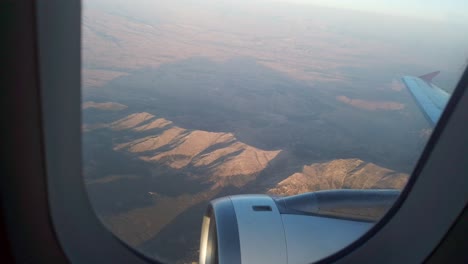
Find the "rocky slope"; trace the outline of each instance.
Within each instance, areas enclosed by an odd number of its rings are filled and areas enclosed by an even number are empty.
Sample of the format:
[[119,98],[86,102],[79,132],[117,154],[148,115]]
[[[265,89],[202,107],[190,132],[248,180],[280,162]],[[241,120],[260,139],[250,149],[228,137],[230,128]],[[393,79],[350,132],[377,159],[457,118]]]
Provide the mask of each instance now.
[[[195,178],[200,178],[205,181],[212,183],[214,187],[233,185],[239,187],[252,180],[279,154],[281,150],[262,150],[239,141],[232,133],[214,132],[186,129],[176,126],[172,122],[145,112],[129,115],[106,125],[106,127],[116,131],[129,130],[134,132],[131,140],[123,143],[115,144],[114,150],[134,154],[140,159],[150,163],[163,164],[175,170],[190,169],[190,174]],[[143,137],[139,132],[146,132]]]
[[406,183],[408,178],[407,174],[400,173],[357,159],[338,159],[329,162],[321,163],[316,163],[303,167],[302,172],[295,173],[280,182],[274,187],[268,190],[268,194],[284,196],[293,195],[307,192],[332,189],[367,189],[374,188],[383,189],[392,188],[399,189],[403,188]]

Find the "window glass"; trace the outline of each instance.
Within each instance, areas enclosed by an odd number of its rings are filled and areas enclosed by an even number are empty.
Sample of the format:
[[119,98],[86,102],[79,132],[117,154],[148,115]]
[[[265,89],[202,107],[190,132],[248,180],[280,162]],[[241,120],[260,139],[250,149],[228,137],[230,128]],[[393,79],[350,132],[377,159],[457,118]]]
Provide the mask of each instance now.
[[344,189],[403,189],[466,64],[468,40],[463,34],[468,23],[465,1],[381,1],[259,0],[239,1],[85,0],[83,4],[82,31],[82,94],[83,176],[90,199],[98,217],[118,238],[147,255],[171,263],[198,262],[201,224],[209,200],[227,195],[253,193],[286,196],[323,190]]

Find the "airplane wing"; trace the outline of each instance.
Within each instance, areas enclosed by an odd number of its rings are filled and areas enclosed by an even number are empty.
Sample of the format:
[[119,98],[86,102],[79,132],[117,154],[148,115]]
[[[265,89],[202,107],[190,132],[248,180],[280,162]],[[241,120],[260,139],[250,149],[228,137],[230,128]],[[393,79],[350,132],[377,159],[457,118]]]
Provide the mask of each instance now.
[[433,78],[441,72],[439,71],[434,72],[417,77],[413,76],[404,76],[402,80],[405,85],[410,92],[413,98],[421,109],[428,121],[434,126],[437,122],[440,116],[446,105],[449,98],[449,94],[445,91],[432,83]]

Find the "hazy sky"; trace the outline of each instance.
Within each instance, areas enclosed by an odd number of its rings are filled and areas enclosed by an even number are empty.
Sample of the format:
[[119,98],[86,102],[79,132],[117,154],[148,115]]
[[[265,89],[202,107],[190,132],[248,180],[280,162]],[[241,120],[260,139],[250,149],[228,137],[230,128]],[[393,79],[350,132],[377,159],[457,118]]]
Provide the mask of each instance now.
[[432,19],[453,21],[454,22],[468,23],[468,13],[465,11],[468,10],[468,0],[388,0],[384,1],[368,0],[270,0],[275,1],[291,3],[310,4],[333,7],[347,8],[352,9],[401,15],[413,17],[420,17]]
[[195,3],[200,4],[200,3],[221,5],[226,4],[229,6],[234,6],[241,3],[245,5],[246,3],[277,2],[293,4],[305,4],[358,10],[399,15],[410,17],[416,17],[434,20],[450,21],[457,23],[468,24],[468,0],[203,0],[205,1],[191,0],[176,1],[170,0],[136,0],[132,1],[122,0],[85,0],[84,3],[93,5],[99,3],[105,3],[110,6],[123,5],[127,7],[138,8],[138,6],[145,7],[149,7],[174,3]]

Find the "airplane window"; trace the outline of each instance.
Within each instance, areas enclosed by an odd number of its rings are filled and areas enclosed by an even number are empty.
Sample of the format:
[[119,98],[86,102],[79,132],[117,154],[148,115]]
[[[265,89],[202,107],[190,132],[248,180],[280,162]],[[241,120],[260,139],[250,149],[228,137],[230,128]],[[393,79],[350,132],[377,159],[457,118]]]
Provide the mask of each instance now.
[[466,64],[468,40],[462,33],[468,24],[467,3],[458,1],[439,3],[424,1],[386,1],[256,0],[242,1],[86,0],[83,4],[82,31],[82,105],[83,175],[89,198],[99,219],[121,240],[150,257],[169,263],[214,263],[216,257],[221,257],[226,233],[235,230],[236,244],[242,261],[253,263],[309,263],[335,253],[362,235],[385,214],[404,187]]

